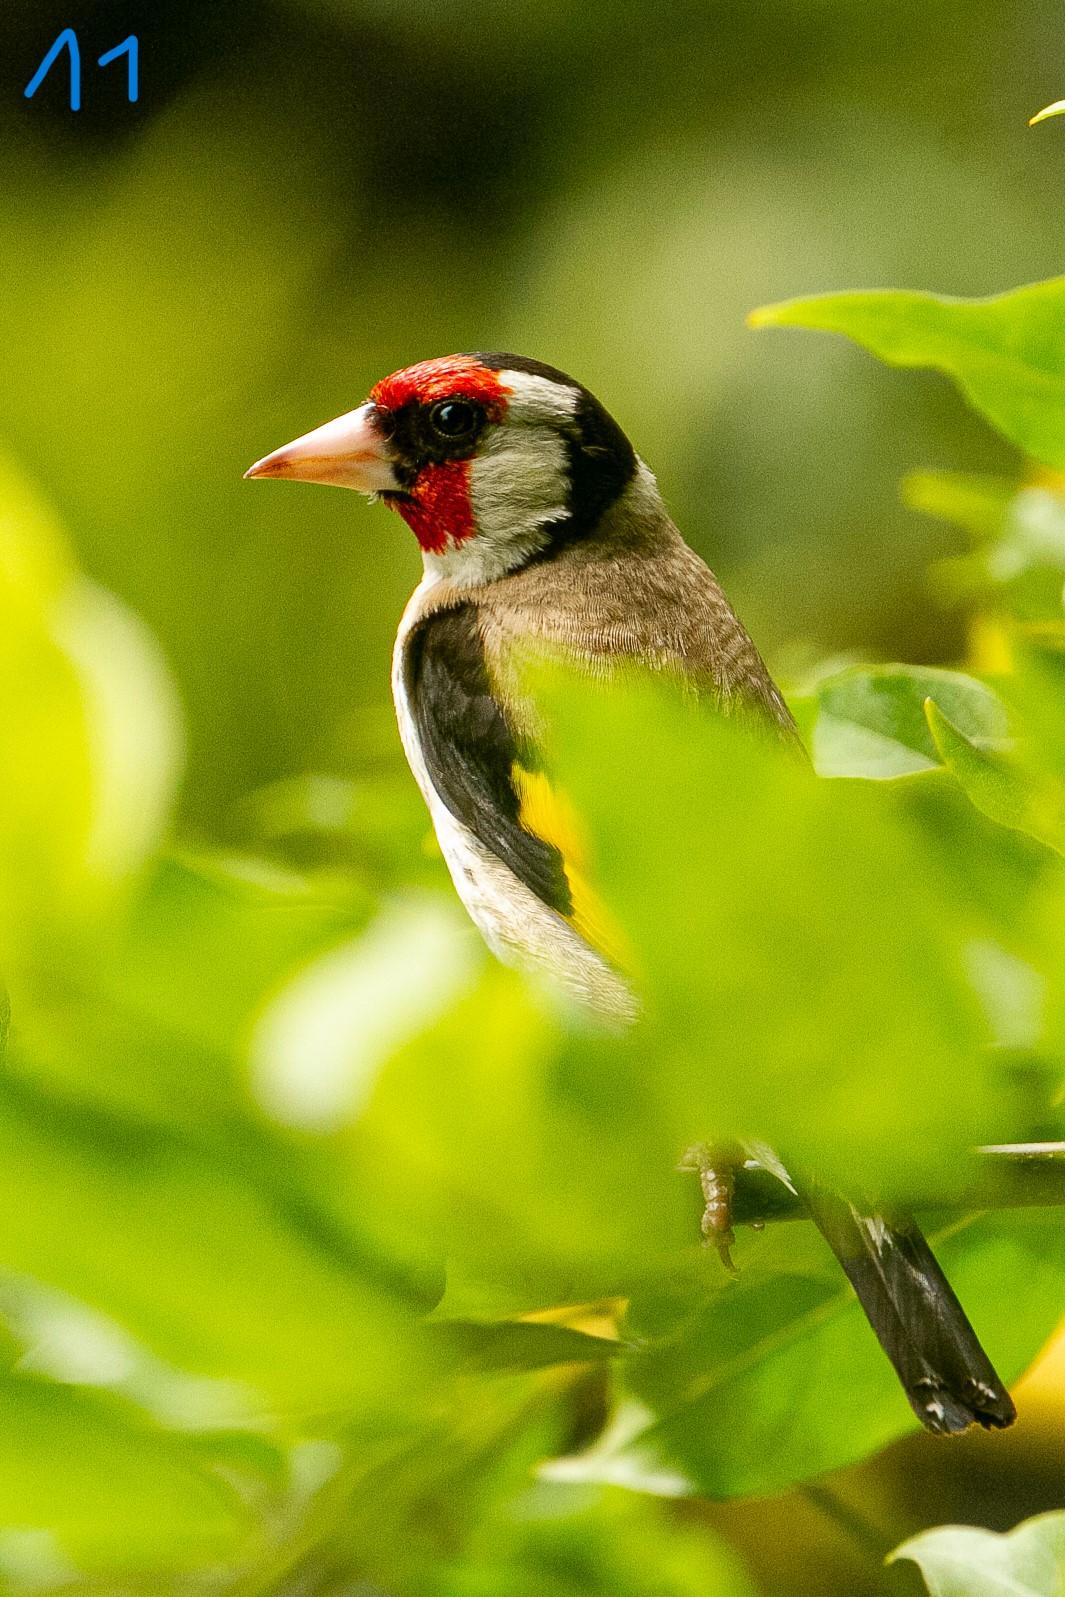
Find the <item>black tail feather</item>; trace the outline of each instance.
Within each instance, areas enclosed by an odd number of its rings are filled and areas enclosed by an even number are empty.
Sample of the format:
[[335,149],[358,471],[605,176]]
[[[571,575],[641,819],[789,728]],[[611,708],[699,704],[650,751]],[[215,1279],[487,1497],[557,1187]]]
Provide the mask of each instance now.
[[918,1418],[931,1432],[956,1433],[975,1423],[989,1429],[1009,1426],[1016,1416],[1013,1402],[983,1349],[956,1296],[919,1228],[909,1219],[886,1221],[824,1191],[802,1192],[811,1216],[846,1272],[867,1318],[895,1369]]

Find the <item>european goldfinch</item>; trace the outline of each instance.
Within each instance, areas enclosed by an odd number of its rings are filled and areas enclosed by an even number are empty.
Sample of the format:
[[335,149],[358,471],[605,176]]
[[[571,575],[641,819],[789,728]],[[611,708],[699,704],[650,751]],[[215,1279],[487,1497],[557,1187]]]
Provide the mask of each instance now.
[[[617,423],[587,389],[552,366],[510,354],[459,354],[417,363],[378,382],[365,403],[258,461],[246,475],[335,484],[379,497],[403,517],[420,544],[425,572],[400,621],[391,679],[402,741],[459,896],[495,955],[549,976],[582,1006],[619,1022],[636,1015],[634,992],[611,957],[594,899],[568,844],[573,828],[544,775],[535,740],[536,715],[517,686],[513,660],[532,646],[558,650],[594,671],[622,658],[680,673],[721,712],[753,713],[784,739],[796,738],[788,707],[710,570],[684,541],[665,509],[654,478]],[[802,1191],[808,1209],[842,1264],[922,1423],[936,1432],[1009,1425],[1014,1408],[921,1233],[907,1218],[889,1221],[814,1187]],[[707,1197],[706,1229],[728,1239],[728,1173],[709,1152],[692,1151]]]

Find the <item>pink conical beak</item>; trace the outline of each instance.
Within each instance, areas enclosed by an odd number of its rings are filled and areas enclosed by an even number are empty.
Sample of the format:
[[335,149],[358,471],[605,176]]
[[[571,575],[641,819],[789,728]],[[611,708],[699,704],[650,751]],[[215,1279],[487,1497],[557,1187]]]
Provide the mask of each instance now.
[[298,438],[258,461],[244,474],[246,478],[280,478],[336,485],[367,493],[399,489],[382,434],[374,423],[375,406],[368,402]]

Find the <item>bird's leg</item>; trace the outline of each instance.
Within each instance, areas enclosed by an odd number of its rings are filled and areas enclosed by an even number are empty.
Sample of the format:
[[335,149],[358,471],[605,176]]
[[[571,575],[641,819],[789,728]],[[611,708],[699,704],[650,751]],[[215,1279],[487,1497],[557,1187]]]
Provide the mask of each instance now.
[[731,1274],[738,1273],[730,1252],[735,1240],[732,1221],[736,1169],[744,1163],[744,1151],[736,1144],[713,1146],[701,1143],[691,1146],[682,1156],[678,1168],[684,1170],[695,1170],[698,1174],[704,1201],[701,1229],[705,1244],[715,1248],[722,1263]]

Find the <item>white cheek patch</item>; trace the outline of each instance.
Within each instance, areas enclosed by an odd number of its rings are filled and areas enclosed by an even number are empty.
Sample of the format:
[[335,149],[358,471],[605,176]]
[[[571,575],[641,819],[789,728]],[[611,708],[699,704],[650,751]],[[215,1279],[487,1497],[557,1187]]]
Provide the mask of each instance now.
[[495,541],[525,529],[532,530],[568,514],[567,454],[564,439],[550,427],[506,423],[491,433],[471,466],[471,502],[479,535]]
[[565,518],[569,510],[569,488],[566,447],[562,438],[550,427],[515,424],[501,426],[486,443],[482,453],[473,461],[470,476],[471,505],[477,532],[470,544],[497,575],[523,562],[547,542],[546,527]]
[[578,390],[534,374],[503,370],[498,373],[499,380],[507,392],[507,416],[516,421],[565,425],[574,416],[580,396]]

